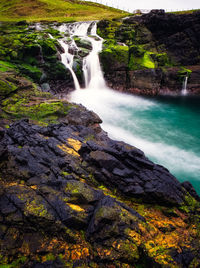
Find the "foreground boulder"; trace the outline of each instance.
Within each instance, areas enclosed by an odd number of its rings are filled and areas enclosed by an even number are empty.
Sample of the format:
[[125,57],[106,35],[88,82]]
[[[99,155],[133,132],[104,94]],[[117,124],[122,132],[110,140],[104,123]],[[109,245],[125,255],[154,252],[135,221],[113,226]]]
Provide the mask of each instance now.
[[[75,108],[66,117],[71,123],[63,122],[45,127],[34,125],[27,120],[21,120],[15,123],[11,124],[9,128],[1,130],[0,151],[0,182],[1,186],[0,195],[1,264],[11,264],[11,267],[70,267],[131,267],[138,265],[157,267],[196,267],[192,263],[200,263],[198,254],[199,250],[199,203],[188,191],[195,195],[193,187],[186,183],[184,187],[164,168],[149,161],[140,150],[124,143],[111,140],[100,128],[98,118],[94,113],[87,112],[89,120],[78,121],[81,115],[79,108]],[[82,118],[86,117],[86,109],[85,114]]]

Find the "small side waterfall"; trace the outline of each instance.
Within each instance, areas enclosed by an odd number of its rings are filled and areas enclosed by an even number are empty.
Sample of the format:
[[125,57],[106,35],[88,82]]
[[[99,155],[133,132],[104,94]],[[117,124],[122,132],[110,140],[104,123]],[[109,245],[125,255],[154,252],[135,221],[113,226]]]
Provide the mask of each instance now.
[[100,89],[105,87],[105,82],[101,68],[98,55],[102,48],[103,39],[96,35],[96,22],[91,29],[91,34],[95,37],[87,37],[87,39],[91,42],[92,46],[92,50],[89,55],[85,58],[84,57],[83,68],[85,83],[86,88],[91,88],[95,87]]
[[188,73],[184,79],[181,93],[183,95],[187,95],[188,93],[187,89],[188,77]]

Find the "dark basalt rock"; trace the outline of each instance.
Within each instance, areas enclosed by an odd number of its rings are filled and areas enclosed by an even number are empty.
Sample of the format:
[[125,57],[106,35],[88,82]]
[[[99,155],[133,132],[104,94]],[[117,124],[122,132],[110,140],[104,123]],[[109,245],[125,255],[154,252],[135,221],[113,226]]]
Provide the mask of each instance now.
[[[137,148],[130,147],[126,149],[126,144],[122,143],[117,143],[107,139],[107,141],[102,148],[98,148],[99,145],[91,147],[90,144],[85,143],[79,152],[85,160],[89,163],[90,167],[95,167],[94,172],[95,178],[102,181],[102,182],[110,187],[115,187],[125,194],[135,197],[143,198],[144,201],[149,202],[156,202],[168,204],[180,204],[183,200],[183,193],[179,183],[166,169],[156,165],[147,159],[144,155],[140,156],[140,152]],[[92,150],[94,147],[95,151]]]
[[[190,14],[178,14],[166,13],[162,10],[152,10],[150,13],[139,16],[132,16],[125,19],[119,24],[104,20],[98,23],[99,34],[106,39],[105,48],[100,55],[101,64],[105,73],[105,79],[110,87],[117,90],[146,95],[170,94],[180,94],[183,82],[187,72],[189,76],[187,90],[192,94],[199,94],[200,90],[199,82],[200,62],[200,12],[194,12]],[[118,44],[120,42],[125,43],[128,47],[129,58],[127,64],[127,59],[124,55],[124,61],[120,58],[116,58],[117,51],[113,48],[112,43]],[[109,60],[105,59],[109,50]],[[123,61],[123,69],[119,67]],[[112,61],[112,66],[108,65]],[[146,58],[149,54],[149,59]]]
[[[89,267],[94,263],[100,267],[102,262],[106,268],[114,260],[119,263],[124,263],[131,267],[137,263],[144,263],[147,259],[155,267],[161,265],[147,253],[152,247],[147,241],[153,239],[149,235],[149,230],[156,236],[151,226],[132,206],[119,200],[107,191],[115,190],[125,198],[140,198],[140,202],[165,205],[166,214],[179,220],[179,213],[171,211],[171,206],[177,207],[186,205],[185,200],[185,195],[190,193],[194,198],[200,200],[191,185],[187,183],[181,184],[163,167],[155,164],[146,158],[143,152],[136,148],[121,142],[111,140],[99,127],[100,118],[82,107],[78,111],[72,109],[65,122],[45,127],[30,124],[28,120],[22,120],[11,124],[9,128],[1,131],[0,148],[0,215],[1,255],[10,257],[10,262],[17,257],[26,256],[26,262],[23,267],[63,267],[58,256],[62,256],[65,261]],[[189,263],[195,258],[189,253],[183,256],[177,253],[176,246],[171,254],[176,263]],[[163,225],[159,225],[155,232],[166,234],[177,231],[176,223],[166,225],[166,218]],[[40,256],[47,256],[41,261],[34,261]],[[80,235],[80,230],[86,234],[84,238]],[[194,247],[198,248],[197,242]],[[98,186],[104,184],[103,188]],[[146,207],[142,205],[142,210]]]
[[[1,149],[1,157],[5,158],[5,164],[7,168],[2,170],[2,175],[11,179],[14,173],[18,179],[22,179],[28,182],[36,177],[43,183],[60,180],[61,172],[64,167],[71,172],[77,173],[74,162],[64,162],[65,153],[58,146],[60,142],[64,142],[68,139],[74,139],[83,144],[78,152],[93,172],[96,180],[104,183],[109,187],[116,188],[123,193],[135,197],[140,197],[146,202],[151,202],[170,205],[174,204],[177,205],[184,202],[184,192],[180,184],[165,168],[156,165],[147,159],[141,151],[122,142],[116,142],[109,139],[102,133],[98,134],[101,136],[101,143],[90,141],[83,143],[84,137],[84,133],[89,134],[85,130],[86,127],[82,126],[80,132],[80,126],[71,126],[64,124],[57,125],[44,128],[33,126],[25,121],[20,121],[9,128],[0,143]],[[83,113],[83,117],[78,117],[87,126],[91,124],[88,116],[85,122]],[[94,117],[92,123],[99,123],[99,119]],[[71,117],[71,124],[78,124]],[[92,135],[97,134],[91,130]],[[46,135],[49,139],[45,139]]]

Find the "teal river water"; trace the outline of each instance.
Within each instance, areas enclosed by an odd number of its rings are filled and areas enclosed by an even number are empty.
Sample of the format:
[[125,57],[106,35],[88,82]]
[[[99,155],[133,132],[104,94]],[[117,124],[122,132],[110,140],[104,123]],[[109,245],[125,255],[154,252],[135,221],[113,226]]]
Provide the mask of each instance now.
[[110,137],[118,140],[122,140],[143,150],[148,157],[155,162],[164,166],[169,169],[171,173],[177,177],[179,181],[189,180],[200,195],[200,98],[196,97],[183,96],[175,97],[166,97],[168,96],[150,98],[138,97],[131,95],[119,93],[109,89],[87,89],[74,92],[71,99],[77,103],[81,103],[98,114],[103,120],[102,128],[107,131]]

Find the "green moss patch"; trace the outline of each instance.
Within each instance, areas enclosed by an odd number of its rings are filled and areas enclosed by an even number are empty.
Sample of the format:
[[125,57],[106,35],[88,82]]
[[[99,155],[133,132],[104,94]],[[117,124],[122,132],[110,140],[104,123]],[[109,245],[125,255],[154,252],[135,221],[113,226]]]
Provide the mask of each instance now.
[[[2,101],[1,106],[2,109],[1,118],[14,120],[24,118],[28,118],[37,122],[41,124],[56,123],[59,118],[66,116],[72,105],[65,101],[61,101],[56,99],[52,99],[52,96],[48,93],[42,92],[38,90],[34,84],[22,77],[13,78],[13,82],[9,82],[12,80],[12,76],[9,76],[9,81],[5,80],[5,76],[2,81],[0,78],[0,96],[3,95],[3,96],[11,94],[10,96]],[[16,90],[18,91],[12,95],[11,93]]]
[[9,81],[5,80],[4,80],[0,78],[0,97],[9,95],[9,94],[17,89],[16,85],[15,85]]
[[155,63],[152,57],[152,54],[154,53],[144,50],[142,46],[137,46],[135,45],[130,48],[129,70],[134,70],[146,68],[155,68]]
[[1,61],[0,59],[0,72],[5,72],[16,68],[16,66],[15,65],[10,63],[11,62]]
[[129,55],[129,49],[127,46],[115,45],[108,45],[100,54],[101,60],[103,64],[104,70],[106,73],[107,71],[109,72],[111,67],[114,66],[118,67],[122,65],[126,66],[128,65]]
[[18,119],[21,118],[29,118],[40,123],[56,123],[59,117],[61,117],[65,116],[68,112],[71,106],[67,103],[59,101],[44,100],[30,99],[30,103],[29,101],[24,94],[20,95],[16,94],[15,95],[3,102],[3,106],[2,110],[5,112],[5,116],[6,116]]

